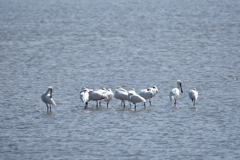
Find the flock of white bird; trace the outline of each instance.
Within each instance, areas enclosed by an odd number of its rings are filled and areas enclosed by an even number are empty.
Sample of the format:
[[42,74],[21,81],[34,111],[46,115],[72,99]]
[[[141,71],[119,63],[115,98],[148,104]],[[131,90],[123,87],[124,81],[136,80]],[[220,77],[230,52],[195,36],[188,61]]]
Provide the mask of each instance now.
[[[146,100],[149,99],[150,106],[151,104],[151,98],[152,98],[159,92],[157,86],[150,87],[146,89],[142,89],[140,93],[138,94],[136,93],[134,87],[133,89],[128,91],[123,88],[120,86],[115,90],[114,94],[111,89],[106,89],[104,88],[95,90],[84,87],[82,89],[80,92],[80,99],[85,105],[85,109],[87,106],[89,101],[96,101],[96,105],[97,107],[101,106],[101,102],[107,102],[107,108],[110,101],[114,98],[121,100],[121,104],[123,104],[124,109],[125,107],[125,101],[129,101],[130,105],[130,107],[132,102],[135,106],[135,111],[136,109],[136,103],[140,103],[143,102],[145,107]],[[52,111],[51,110],[51,106],[56,106],[56,104],[52,97],[52,93],[53,89],[50,85],[45,93],[43,93],[41,97],[42,101],[46,104],[48,110]],[[175,106],[180,93],[183,93],[182,87],[182,83],[179,79],[177,82],[177,88],[173,88],[170,92],[170,101],[174,101]],[[198,93],[195,87],[194,89],[190,90],[189,93],[189,97],[192,101],[194,106],[198,97]]]

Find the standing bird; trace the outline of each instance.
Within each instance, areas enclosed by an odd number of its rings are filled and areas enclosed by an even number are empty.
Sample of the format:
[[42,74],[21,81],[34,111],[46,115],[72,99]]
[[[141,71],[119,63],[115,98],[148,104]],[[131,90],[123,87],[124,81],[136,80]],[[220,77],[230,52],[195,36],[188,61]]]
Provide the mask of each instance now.
[[[133,90],[129,90],[128,93],[129,94],[130,93],[137,94],[134,88],[131,89]],[[127,99],[129,102],[130,108],[131,106],[131,100],[130,102],[129,97],[127,97]]]
[[125,109],[125,100],[128,100],[128,92],[120,86],[119,87],[119,88],[115,90],[114,97],[115,98],[121,100],[122,103],[124,103],[124,106],[123,106]]
[[105,100],[108,98],[105,93],[104,94],[102,90],[97,90],[95,91],[89,91],[89,101],[92,100],[97,102],[96,105],[98,109],[98,101]]
[[46,92],[41,95],[41,97],[42,101],[46,104],[47,108],[47,112],[49,108],[51,113],[51,105],[56,106],[56,104],[53,99],[52,97],[52,93],[53,89],[51,86],[49,86]]
[[128,100],[134,104],[135,104],[135,111],[136,109],[136,103],[144,102],[145,104],[146,100],[144,98],[137,94],[132,93],[128,93]]
[[[150,106],[151,104],[151,99],[154,95],[153,90],[153,88],[150,88],[146,89],[142,89],[140,93],[138,94],[146,100],[149,99]],[[145,107],[145,103],[144,101],[144,105]]]
[[[107,90],[106,88],[101,88],[103,89],[96,89],[95,92],[97,92],[101,94],[106,94]],[[99,101],[99,106],[101,106],[101,102],[105,99]]]
[[180,94],[180,90],[181,88],[181,93],[183,93],[182,87],[182,83],[179,79],[177,82],[177,88],[173,88],[170,92],[170,101],[175,101],[174,104],[175,106],[176,104],[176,102]]
[[190,90],[189,93],[189,97],[192,101],[193,102],[193,106],[195,106],[195,103],[198,97],[198,93],[195,87],[194,89]]
[[84,86],[80,92],[80,99],[84,104],[85,102],[85,109],[87,107],[89,99],[89,92],[90,90],[85,87]]
[[[111,89],[109,89],[104,93],[107,97],[107,99],[103,99],[102,101],[107,102],[107,109],[108,107],[109,102],[113,99],[114,95]],[[99,101],[99,103],[100,103],[100,102]]]

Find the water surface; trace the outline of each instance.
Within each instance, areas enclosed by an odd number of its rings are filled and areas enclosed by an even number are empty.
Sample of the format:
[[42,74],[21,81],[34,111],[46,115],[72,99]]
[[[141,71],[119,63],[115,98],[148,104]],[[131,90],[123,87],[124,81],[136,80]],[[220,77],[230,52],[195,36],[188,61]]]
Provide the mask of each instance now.
[[[0,2],[0,47],[1,51],[0,68],[1,114],[0,159],[240,159],[240,135],[239,101],[240,39],[240,3],[236,1],[193,1],[185,0],[180,2],[175,0],[165,1],[152,0],[148,1],[127,0],[113,1],[84,1],[70,0],[66,2],[61,0],[27,0],[23,1],[12,0]],[[105,87],[114,90],[119,86],[129,90],[134,88],[138,91],[157,84],[160,92],[152,100],[152,105],[144,109],[143,104],[138,104],[136,112],[128,106],[123,110],[119,100],[111,100],[109,110],[104,103],[101,108],[96,109],[95,102],[90,102],[88,108],[84,110],[84,104],[80,102],[79,91],[83,85],[94,89]],[[41,101],[40,97],[50,84],[54,88],[53,97],[57,104],[52,110],[51,114],[47,113],[46,105]],[[176,84],[177,79],[182,80],[184,93],[181,94],[176,107],[169,103],[169,92]],[[188,91],[196,87],[200,96],[194,109],[192,103],[188,96]]]

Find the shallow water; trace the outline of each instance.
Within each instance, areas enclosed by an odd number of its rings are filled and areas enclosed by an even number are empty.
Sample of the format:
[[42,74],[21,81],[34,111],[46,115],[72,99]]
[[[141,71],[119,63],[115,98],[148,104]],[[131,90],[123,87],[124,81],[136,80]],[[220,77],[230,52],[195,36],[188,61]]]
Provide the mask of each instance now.
[[[158,1],[154,0],[146,1],[127,0],[113,1],[80,1],[70,0],[66,2],[54,0],[42,1],[28,0],[22,1],[13,0],[0,2],[0,47],[1,51],[0,68],[1,114],[0,159],[240,159],[240,135],[239,101],[240,39],[240,3],[236,1],[213,1],[207,0],[201,1]],[[108,110],[105,103],[97,110],[94,102],[90,102],[88,108],[84,110],[84,104],[80,102],[79,92],[83,85],[95,89],[105,87],[114,90],[119,86],[129,90],[133,88],[137,91],[157,84],[160,92],[152,100],[152,105],[144,109],[143,104],[137,104],[136,112],[128,106],[124,110],[117,99],[111,100]],[[53,98],[58,106],[52,108],[52,113],[48,114],[45,104],[41,101],[40,96],[50,85],[54,87]],[[176,107],[169,101],[169,92],[175,85],[179,78],[183,83],[183,92],[178,100]],[[196,87],[199,93],[199,98],[194,109],[191,101],[188,97],[188,91]]]

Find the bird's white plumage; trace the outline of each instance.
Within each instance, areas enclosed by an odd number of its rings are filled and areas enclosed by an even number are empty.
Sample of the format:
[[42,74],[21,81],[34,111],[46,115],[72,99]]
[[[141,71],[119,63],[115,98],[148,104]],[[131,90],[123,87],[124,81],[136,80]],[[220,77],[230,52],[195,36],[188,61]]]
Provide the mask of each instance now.
[[195,87],[194,89],[190,90],[189,93],[189,97],[194,103],[195,106],[195,103],[198,97],[198,93]]
[[56,104],[52,97],[52,92],[53,88],[50,86],[49,86],[46,92],[41,95],[41,98],[44,103],[46,103],[47,106],[48,104],[51,105],[56,106]]
[[[150,87],[147,89],[142,89],[140,93],[138,94],[146,100],[149,99],[150,106],[151,104],[151,98],[152,98],[158,93],[158,89],[157,86],[152,86],[154,87]],[[145,106],[145,103],[144,104]]]
[[173,88],[170,93],[170,101],[175,101],[177,98],[178,100],[178,98],[180,94],[180,92],[178,88]]
[[153,96],[155,96],[158,92],[159,94],[159,91],[157,87],[158,86],[153,86],[152,88]]
[[142,89],[140,93],[138,94],[146,100],[152,98],[154,95],[152,88],[147,88],[149,89]]
[[137,94],[130,93],[128,94],[129,98],[128,98],[132,103],[136,104],[135,103],[143,102],[147,102],[146,101],[144,98]]
[[120,100],[124,102],[125,100],[129,100],[127,99],[128,95],[128,92],[124,89],[121,87],[119,87],[119,88],[115,90],[114,97],[115,98]]
[[127,92],[130,93],[137,94],[134,88],[132,88],[132,89]]
[[104,93],[107,97],[107,99],[105,99],[102,101],[109,102],[113,99],[114,95],[111,89],[107,89],[109,90],[105,90],[107,91]]
[[120,86],[117,88],[119,91],[127,92],[127,90],[126,90]]
[[87,103],[89,100],[89,89],[88,89],[85,87],[84,86],[80,92],[80,99],[83,103]]
[[179,98],[180,92],[184,93],[183,92],[182,87],[182,83],[179,79],[177,82],[177,88],[173,88],[170,92],[169,98],[170,96],[170,101],[175,101],[174,103],[176,104],[176,100]]
[[89,100],[97,101],[107,99],[107,97],[102,90],[97,90],[95,91],[89,91]]
[[[130,90],[126,93],[130,94],[128,93],[137,94],[134,88],[132,88],[132,90]],[[129,96],[127,96],[127,100],[130,102],[131,102],[129,98]],[[130,105],[131,105],[131,104],[130,103]]]
[[136,109],[136,103],[144,102],[145,104],[146,100],[144,98],[137,94],[132,93],[128,93],[128,100],[134,104],[135,104],[135,111]]

